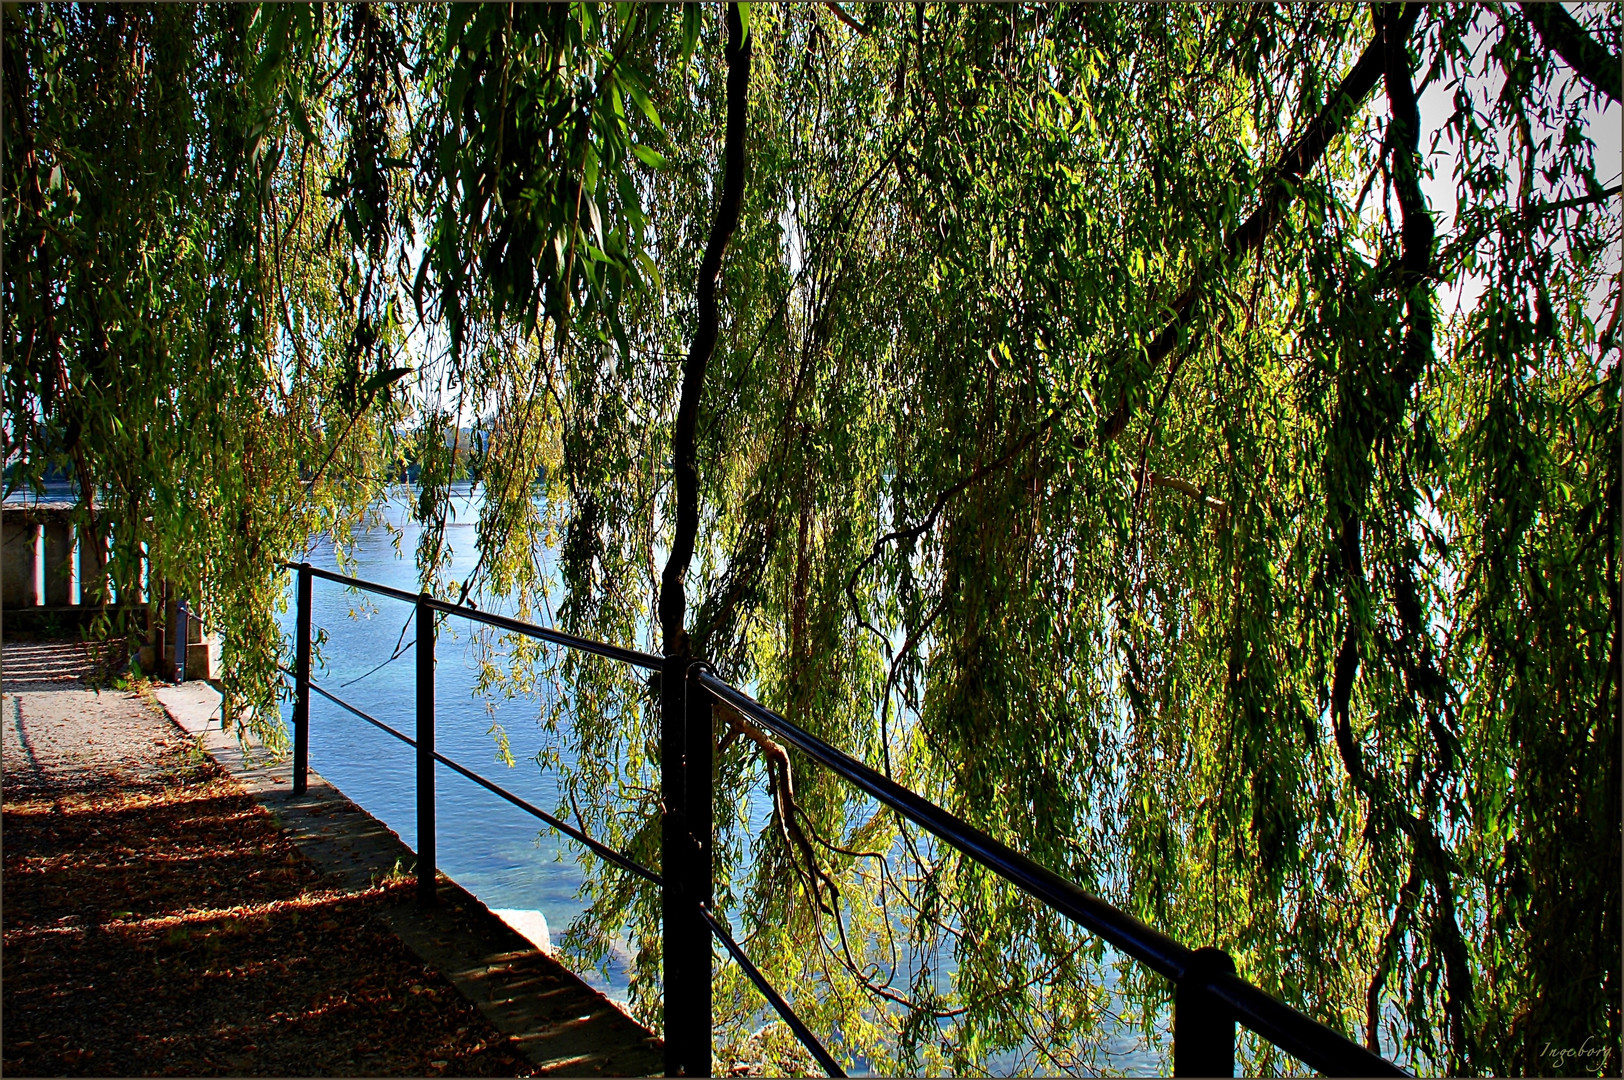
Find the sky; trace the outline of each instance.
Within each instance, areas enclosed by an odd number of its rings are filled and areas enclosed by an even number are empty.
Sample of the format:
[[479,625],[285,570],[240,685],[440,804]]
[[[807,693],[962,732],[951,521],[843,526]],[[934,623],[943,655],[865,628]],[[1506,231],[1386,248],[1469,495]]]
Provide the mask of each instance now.
[[[1458,149],[1445,128],[1453,109],[1452,88],[1439,79],[1422,93],[1419,103],[1423,132],[1421,145],[1435,147],[1431,157],[1432,173],[1423,180],[1423,190],[1437,219],[1439,239],[1452,230],[1457,205],[1455,168]],[[1595,144],[1596,177],[1603,187],[1616,186],[1624,175],[1624,114],[1617,103],[1608,102],[1604,108],[1590,108],[1586,113],[1585,133]],[[1449,286],[1439,296],[1441,311],[1469,310],[1483,291],[1484,280],[1472,276]],[[1467,87],[1481,101],[1499,93],[1502,81],[1498,76],[1477,76],[1467,79]],[[1579,79],[1558,59],[1558,73],[1552,92],[1576,94]],[[1566,5],[1581,22],[1595,22],[1594,11],[1603,5]],[[1609,289],[1604,286],[1591,296],[1590,317],[1597,320]],[[1620,234],[1615,233],[1615,241],[1610,250],[1610,260],[1615,276],[1620,264]],[[1481,35],[1472,43],[1480,66],[1488,40]],[[1378,92],[1373,102],[1377,116],[1386,117],[1385,101]],[[1514,177],[1521,175],[1517,157],[1504,154]],[[1542,178],[1536,178],[1536,192],[1552,196]],[[1612,205],[1616,218],[1620,202],[1615,195]],[[1482,22],[1493,25],[1485,10]]]

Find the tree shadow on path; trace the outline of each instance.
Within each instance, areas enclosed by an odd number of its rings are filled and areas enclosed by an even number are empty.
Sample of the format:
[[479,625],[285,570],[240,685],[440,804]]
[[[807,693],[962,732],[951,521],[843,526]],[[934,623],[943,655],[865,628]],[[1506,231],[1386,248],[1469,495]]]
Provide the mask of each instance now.
[[374,915],[410,896],[411,882],[387,879],[359,892],[334,889],[307,863],[264,811],[212,762],[199,760],[177,735],[138,775],[100,774],[57,786],[8,775],[4,801],[3,1032],[0,1068],[6,1075],[528,1075],[533,1067],[442,977],[425,968]]

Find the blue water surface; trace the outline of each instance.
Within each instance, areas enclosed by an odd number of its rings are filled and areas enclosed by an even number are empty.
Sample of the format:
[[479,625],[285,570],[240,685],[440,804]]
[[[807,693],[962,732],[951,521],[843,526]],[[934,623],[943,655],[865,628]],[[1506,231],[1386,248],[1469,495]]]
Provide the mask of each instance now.
[[[514,806],[440,764],[436,767],[437,863],[442,870],[491,908],[541,911],[554,941],[586,907],[577,896],[583,881],[578,846]],[[563,800],[557,774],[538,765],[536,756],[555,751],[566,767],[572,763],[564,738],[542,727],[540,701],[478,692],[479,662],[471,624],[459,618],[442,619],[436,645],[435,741],[442,754],[546,811],[556,811]],[[413,605],[318,579],[313,584],[312,629],[325,634],[313,680],[365,712],[411,736],[415,717],[415,626]],[[352,800],[396,831],[407,845],[417,848],[414,750],[313,693],[311,700],[310,765]],[[312,565],[415,593],[420,586],[413,554],[419,534],[403,492],[377,507],[389,525],[358,533],[342,569],[331,541],[320,541],[307,556]],[[464,486],[453,494],[454,518],[445,533],[453,557],[445,577],[459,582],[474,569],[479,493]],[[1114,1067],[1131,1075],[1156,1075],[1166,1064],[1129,1025],[1113,1024],[1103,1047]],[[581,971],[582,977],[616,1001],[628,1000],[629,955],[626,942],[619,942],[605,974]],[[748,797],[753,832],[765,823],[768,803]],[[493,723],[505,730],[514,764],[509,767],[499,756]],[[1018,1055],[1007,1054],[986,1063],[996,1075],[1017,1068]],[[281,617],[283,633],[291,640],[295,617],[289,580],[289,608]],[[1113,972],[1106,974],[1115,1009],[1121,1009]],[[650,641],[617,643],[652,650]],[[283,719],[291,724],[291,702],[283,705]],[[945,975],[953,970],[952,957],[943,957]],[[502,655],[499,643],[491,657],[499,663]]]
[[[584,879],[572,844],[535,818],[440,764],[435,777],[437,866],[491,908],[541,911],[554,942],[585,906],[576,895]],[[565,751],[564,740],[542,729],[537,700],[475,693],[479,671],[472,624],[457,618],[442,619],[436,643],[435,698],[435,745],[438,752],[544,810],[556,811],[562,797],[557,775],[536,763],[537,753]],[[313,582],[312,628],[326,635],[312,673],[313,681],[408,736],[414,734],[416,681],[413,605],[318,579]],[[311,695],[310,766],[417,850],[415,750],[316,694]],[[420,584],[413,554],[420,530],[401,495],[377,507],[389,524],[358,534],[341,569],[332,543],[324,538],[307,556],[314,566],[416,593]],[[453,494],[454,518],[445,531],[453,555],[447,578],[460,581],[474,566],[479,495],[465,487]],[[627,1000],[628,956],[617,948],[605,979],[596,972],[582,972],[587,981],[618,1001]],[[502,762],[492,724],[505,729],[514,765]],[[296,614],[291,603],[281,618],[283,633],[291,639]],[[291,725],[291,702],[283,703],[283,719]]]

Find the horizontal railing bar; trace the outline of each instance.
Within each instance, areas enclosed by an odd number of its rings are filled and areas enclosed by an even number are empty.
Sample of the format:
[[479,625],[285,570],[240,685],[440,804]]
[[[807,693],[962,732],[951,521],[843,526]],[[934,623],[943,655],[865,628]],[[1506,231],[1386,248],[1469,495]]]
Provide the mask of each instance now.
[[661,657],[624,647],[594,641],[574,635],[538,626],[525,621],[431,598],[424,602],[433,610],[458,616],[629,664],[651,670],[659,670],[664,662]]
[[536,817],[586,846],[605,860],[654,884],[663,888],[663,880],[660,875],[636,862],[623,854],[593,839],[585,833],[569,825],[462,766],[436,753],[433,758],[483,787]]
[[[702,668],[697,680],[714,695],[869,794],[1032,895],[1174,982],[1181,981],[1192,967],[1193,950],[1100,899],[797,726]],[[1233,975],[1211,981],[1209,988],[1229,1003],[1243,1023],[1311,1066],[1333,1075],[1407,1075],[1386,1059],[1278,1001]]]
[[1301,1013],[1236,975],[1227,972],[1218,974],[1207,982],[1205,988],[1231,1008],[1241,1023],[1262,1035],[1287,1053],[1329,1076],[1359,1077],[1372,1076],[1406,1077],[1410,1074],[1392,1062],[1325,1025]]
[[[630,648],[608,644],[536,625],[522,620],[483,611],[465,604],[454,604],[429,596],[424,602],[435,611],[457,616],[623,662],[649,670],[659,670],[663,662],[661,657]],[[312,567],[311,574],[323,579],[415,604],[422,598],[418,595],[388,586]],[[304,564],[282,562],[283,567],[297,570]]]
[[[309,570],[313,576],[366,591],[411,603],[418,601],[418,595],[407,591],[310,566]],[[283,565],[292,569],[300,569],[302,564],[284,563]]]
[[[663,879],[658,874],[573,827],[439,753],[433,753],[434,759],[588,847],[604,859],[663,888]],[[331,693],[312,681],[309,685],[312,690],[364,720],[415,747],[415,741]],[[279,668],[283,673],[293,677],[285,668]]]
[[[309,688],[363,720],[382,730],[410,746],[416,747],[415,740],[381,721],[371,716],[323,688],[312,680],[309,684]],[[278,668],[286,675],[296,680],[297,676],[285,668]]]
[[803,1044],[811,1051],[830,1077],[847,1077],[846,1073],[749,959],[742,949],[703,905],[699,905],[699,912],[715,936],[720,940],[757,988],[785,1021]]

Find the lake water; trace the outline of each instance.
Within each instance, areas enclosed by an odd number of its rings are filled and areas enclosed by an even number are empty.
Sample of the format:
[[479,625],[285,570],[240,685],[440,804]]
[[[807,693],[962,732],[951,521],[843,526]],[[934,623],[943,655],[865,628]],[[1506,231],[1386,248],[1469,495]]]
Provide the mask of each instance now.
[[[555,941],[585,907],[576,895],[584,879],[570,844],[527,814],[441,765],[436,768],[438,867],[492,909],[540,911]],[[541,769],[533,758],[549,748],[565,754],[564,740],[541,727],[538,702],[476,693],[479,665],[470,623],[455,618],[443,621],[436,645],[436,750],[544,810],[555,811],[561,798],[556,775]],[[312,627],[329,635],[313,679],[360,709],[410,735],[416,710],[413,605],[318,580],[313,583]],[[316,694],[311,695],[310,766],[416,848],[415,751]],[[331,542],[319,542],[307,556],[313,565],[415,593],[419,587],[413,554],[420,531],[401,495],[379,506],[394,531],[382,527],[358,535],[347,571],[340,571]],[[473,569],[479,496],[463,488],[454,497],[455,516],[445,532],[453,557],[446,578],[458,582]],[[1167,1069],[1162,1056],[1147,1052],[1136,1032],[1120,1029],[1106,1040],[1113,1065],[1131,1074],[1155,1075]],[[605,977],[594,971],[582,972],[584,979],[618,1001],[628,999],[628,956],[622,949],[614,958]],[[515,765],[509,768],[498,756],[492,723],[505,729]],[[294,614],[292,604],[282,618],[283,632],[292,638]],[[988,1061],[994,1072],[1007,1071],[1011,1061]],[[652,650],[647,641],[621,643]],[[291,724],[291,702],[282,713]]]
[[[576,897],[583,875],[566,843],[541,822],[440,764],[436,769],[437,866],[491,908],[540,911],[554,940],[585,907]],[[542,730],[536,701],[475,694],[479,670],[470,622],[453,618],[442,621],[436,644],[436,751],[546,811],[556,810],[561,797],[556,775],[537,766],[534,755],[551,747],[563,751],[562,740]],[[311,676],[324,688],[409,736],[413,733],[416,693],[413,606],[318,579],[313,582],[312,627],[329,637]],[[417,848],[414,750],[316,694],[311,695],[310,767]],[[413,551],[420,531],[399,496],[378,507],[400,537],[381,527],[357,536],[350,568],[340,571],[331,541],[320,541],[308,555],[311,565],[416,593],[419,586]],[[463,488],[454,499],[455,516],[445,532],[453,555],[448,577],[459,581],[474,568],[478,497]],[[628,972],[623,953],[612,961],[606,980],[593,971],[582,975],[615,1000],[626,1001]],[[498,755],[493,722],[506,729],[515,765],[508,767]],[[281,619],[284,634],[292,638],[295,614],[292,604]],[[285,702],[282,717],[291,724],[291,702]]]

